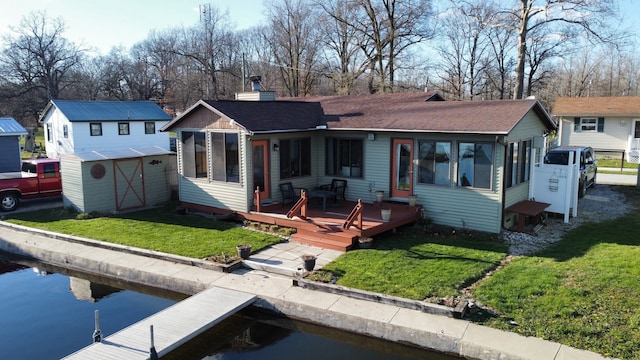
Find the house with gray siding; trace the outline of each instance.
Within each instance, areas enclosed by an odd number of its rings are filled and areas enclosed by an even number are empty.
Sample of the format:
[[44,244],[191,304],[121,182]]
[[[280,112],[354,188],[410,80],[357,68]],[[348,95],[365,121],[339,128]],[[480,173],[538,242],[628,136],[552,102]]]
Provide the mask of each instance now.
[[565,97],[556,99],[553,107],[552,114],[558,126],[558,138],[560,146],[590,146],[600,152],[607,152],[611,157],[623,153],[627,162],[640,163],[640,96],[627,96],[625,97],[592,97],[570,98]]
[[19,172],[21,169],[21,158],[20,137],[28,135],[27,130],[23,127],[13,118],[0,118],[0,155],[0,173],[7,172]]
[[345,200],[374,204],[376,191],[383,191],[385,200],[392,204],[407,204],[410,195],[416,195],[424,216],[436,223],[466,229],[497,233],[504,227],[506,208],[528,198],[530,175],[536,160],[532,155],[536,147],[541,154],[547,136],[556,127],[545,110],[537,100],[469,101],[432,101],[443,99],[430,92],[319,97],[265,101],[224,101],[200,100],[161,130],[177,132],[178,183],[180,200],[184,205],[214,212],[246,214],[256,211],[255,198],[268,203],[281,203],[283,199],[278,185],[289,181],[296,187],[311,189],[336,179],[348,180]]

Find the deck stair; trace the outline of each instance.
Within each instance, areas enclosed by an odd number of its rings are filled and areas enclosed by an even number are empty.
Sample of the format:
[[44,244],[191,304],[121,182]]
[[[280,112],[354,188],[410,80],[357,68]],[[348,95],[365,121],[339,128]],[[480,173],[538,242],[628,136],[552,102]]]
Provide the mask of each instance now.
[[296,242],[328,249],[343,251],[347,251],[353,246],[356,236],[351,232],[345,231],[341,231],[340,225],[336,224],[337,225],[332,225],[317,227],[308,226],[298,227],[297,232],[291,236],[291,240]]

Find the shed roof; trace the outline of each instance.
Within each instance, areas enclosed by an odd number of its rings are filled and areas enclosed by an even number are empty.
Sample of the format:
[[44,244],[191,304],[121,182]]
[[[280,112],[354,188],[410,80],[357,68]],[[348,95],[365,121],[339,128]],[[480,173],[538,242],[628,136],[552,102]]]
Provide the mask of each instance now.
[[628,96],[624,97],[591,97],[569,98],[567,97],[557,98],[553,106],[552,115],[557,116],[640,116],[640,96]]
[[161,147],[155,146],[150,147],[136,148],[130,148],[114,150],[110,150],[94,151],[79,153],[64,155],[61,156],[66,157],[74,157],[78,159],[82,162],[93,161],[118,159],[135,158],[149,156],[172,154],[173,152],[167,150]]
[[28,133],[26,129],[21,125],[13,118],[8,117],[0,118],[0,136],[8,136],[27,135]]
[[70,122],[85,121],[170,121],[171,117],[152,101],[86,101],[64,100],[51,100],[45,109],[40,120],[50,111],[55,107],[59,109],[67,118]]

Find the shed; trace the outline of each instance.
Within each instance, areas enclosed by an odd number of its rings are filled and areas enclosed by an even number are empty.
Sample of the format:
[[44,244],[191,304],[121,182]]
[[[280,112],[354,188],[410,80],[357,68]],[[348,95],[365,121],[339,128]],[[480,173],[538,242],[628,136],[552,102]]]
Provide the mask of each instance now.
[[0,155],[0,172],[13,172],[20,171],[21,167],[21,158],[20,137],[28,134],[26,129],[19,124],[15,119],[6,117],[4,118],[0,118]]
[[175,170],[175,154],[161,147],[146,147],[116,150],[94,151],[60,156],[61,160],[63,192],[63,202],[65,207],[74,207],[77,211],[86,213],[93,212],[110,213],[154,206],[170,199],[170,182],[171,172]]

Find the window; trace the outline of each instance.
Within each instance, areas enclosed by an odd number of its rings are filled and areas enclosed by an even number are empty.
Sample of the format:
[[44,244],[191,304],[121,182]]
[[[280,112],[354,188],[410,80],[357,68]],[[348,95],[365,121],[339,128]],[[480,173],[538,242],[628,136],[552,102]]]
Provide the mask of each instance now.
[[100,123],[90,123],[90,135],[93,136],[102,136],[102,124]]
[[489,143],[482,143],[460,142],[458,150],[458,186],[491,189],[492,184],[493,154],[493,144]]
[[212,180],[221,181],[240,183],[239,170],[238,133],[212,133]]
[[52,125],[51,123],[47,123],[46,128],[46,137],[48,142],[53,142],[52,133]]
[[303,176],[307,176],[311,175],[311,143],[310,138],[304,138],[300,139],[286,139],[280,140],[279,150],[280,156],[280,178],[285,179]]
[[328,138],[326,140],[325,173],[328,175],[350,177],[363,177],[362,169],[363,157],[363,151],[364,143],[362,139],[350,139]]
[[182,156],[183,174],[185,177],[200,178],[208,178],[206,133],[202,132],[192,132],[182,131]]
[[640,139],[640,121],[636,120],[634,123],[634,138],[638,139],[639,137]]
[[507,150],[507,160],[505,172],[506,187],[508,188],[524,182],[528,181],[530,176],[531,148],[532,140],[527,140],[525,141],[509,143]]
[[451,142],[419,141],[419,170],[418,168],[419,174],[418,179],[419,183],[442,185],[449,185],[451,180],[450,171]]
[[68,138],[68,125],[64,124],[66,125],[63,125],[63,136],[64,138]]
[[574,132],[604,132],[604,118],[583,118],[575,117],[574,120]]
[[145,134],[155,134],[155,122],[151,121],[150,122],[146,122],[144,123],[145,129]]
[[127,122],[121,122],[119,123],[118,124],[118,134],[121,135],[128,135],[130,134],[129,129],[129,123]]
[[56,168],[55,164],[43,164],[43,177],[46,178],[56,177],[57,175]]

